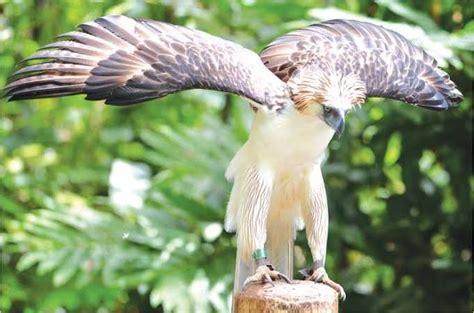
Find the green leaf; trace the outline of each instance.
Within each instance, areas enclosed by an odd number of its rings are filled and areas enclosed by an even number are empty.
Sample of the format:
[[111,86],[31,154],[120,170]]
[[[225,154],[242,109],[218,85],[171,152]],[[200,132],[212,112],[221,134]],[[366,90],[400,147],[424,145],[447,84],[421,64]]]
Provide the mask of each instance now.
[[74,275],[77,272],[81,269],[83,259],[84,255],[82,250],[78,247],[69,255],[64,258],[60,267],[54,272],[53,277],[53,284],[57,287],[63,285],[69,281]]
[[375,1],[378,5],[386,7],[393,12],[422,27],[428,32],[432,32],[439,31],[438,27],[428,15],[419,11],[413,9],[409,6],[397,0],[377,0]]
[[385,166],[391,166],[395,164],[398,160],[400,156],[401,152],[401,148],[402,138],[401,134],[398,132],[394,132],[390,137],[387,144],[387,147],[384,159],[384,162]]
[[16,267],[18,271],[22,271],[26,270],[30,268],[39,262],[44,258],[45,254],[46,253],[42,251],[38,251],[36,252],[31,252],[23,254],[20,259],[16,266]]

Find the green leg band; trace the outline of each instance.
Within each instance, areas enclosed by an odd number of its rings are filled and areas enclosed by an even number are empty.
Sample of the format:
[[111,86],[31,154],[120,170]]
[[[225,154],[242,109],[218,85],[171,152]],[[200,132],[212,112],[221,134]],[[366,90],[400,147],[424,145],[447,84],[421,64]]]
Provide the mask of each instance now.
[[253,254],[254,261],[255,260],[266,258],[266,254],[264,249],[256,249]]

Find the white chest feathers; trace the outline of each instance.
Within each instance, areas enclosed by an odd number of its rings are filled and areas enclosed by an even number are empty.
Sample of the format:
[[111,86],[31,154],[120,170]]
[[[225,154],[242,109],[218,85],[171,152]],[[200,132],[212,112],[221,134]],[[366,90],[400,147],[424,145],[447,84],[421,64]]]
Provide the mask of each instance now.
[[318,162],[335,132],[319,118],[315,116],[304,115],[293,109],[291,109],[283,114],[268,114],[261,112],[257,112],[250,132],[249,139],[237,153],[233,159],[226,173],[226,177],[230,179],[234,178],[239,171],[245,171],[250,168],[264,168],[274,173],[275,178],[281,175],[286,176],[299,172],[303,166],[303,168]]

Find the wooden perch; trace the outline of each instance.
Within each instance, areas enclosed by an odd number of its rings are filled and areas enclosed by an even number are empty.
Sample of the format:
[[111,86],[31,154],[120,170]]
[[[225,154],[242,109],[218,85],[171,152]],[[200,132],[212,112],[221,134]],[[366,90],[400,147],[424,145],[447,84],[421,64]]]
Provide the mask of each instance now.
[[294,280],[291,285],[280,281],[274,282],[274,287],[269,284],[254,284],[234,296],[234,313],[256,313],[260,312],[271,313],[275,312],[308,313],[338,313],[338,294],[331,288],[323,284],[308,281]]

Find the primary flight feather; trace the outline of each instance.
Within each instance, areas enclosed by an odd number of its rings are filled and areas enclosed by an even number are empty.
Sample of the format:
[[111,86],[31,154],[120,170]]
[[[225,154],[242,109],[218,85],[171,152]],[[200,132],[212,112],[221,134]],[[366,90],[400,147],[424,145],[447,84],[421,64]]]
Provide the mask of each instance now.
[[324,268],[328,230],[328,209],[323,178],[320,170],[322,154],[335,133],[343,133],[346,112],[363,103],[367,97],[375,96],[395,99],[432,110],[443,110],[462,102],[462,95],[432,57],[397,33],[373,24],[350,20],[331,20],[288,33],[268,45],[259,55],[234,43],[200,31],[156,21],[133,19],[123,16],[106,16],[81,25],[77,30],[59,36],[57,41],[44,47],[22,62],[24,66],[13,73],[3,93],[10,100],[45,98],[85,93],[87,100],[104,100],[109,105],[127,105],[142,102],[184,90],[196,88],[218,90],[235,94],[247,99],[256,113],[248,140],[232,159],[225,176],[234,183],[227,209],[225,229],[237,232],[236,292],[249,283],[291,278],[293,266],[293,242],[296,230],[305,227],[313,259],[313,266],[301,271],[307,279],[328,284],[344,298],[344,289],[329,278]]

